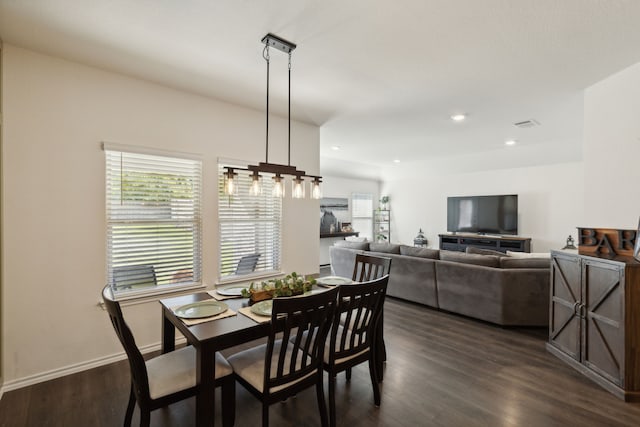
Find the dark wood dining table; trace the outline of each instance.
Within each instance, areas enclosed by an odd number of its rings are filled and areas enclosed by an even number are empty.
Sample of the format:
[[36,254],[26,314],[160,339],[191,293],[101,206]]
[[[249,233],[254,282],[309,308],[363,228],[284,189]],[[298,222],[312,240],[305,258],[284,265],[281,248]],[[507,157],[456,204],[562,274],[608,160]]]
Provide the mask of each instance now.
[[196,397],[196,423],[198,427],[214,425],[215,411],[214,407],[215,391],[214,383],[215,373],[215,352],[267,336],[269,331],[269,323],[259,323],[238,312],[238,309],[248,305],[246,298],[238,299],[228,299],[223,301],[231,309],[237,312],[237,315],[210,321],[191,326],[187,326],[181,319],[174,314],[173,309],[182,305],[213,298],[205,292],[159,300],[162,307],[162,352],[166,353],[175,350],[175,330],[178,329],[185,337],[188,343],[194,346],[197,352],[196,371],[196,380],[199,385]]
[[[188,343],[194,346],[197,352],[196,369],[196,379],[199,386],[196,396],[196,423],[198,427],[214,425],[215,409],[215,388],[214,384],[215,374],[215,352],[239,345],[250,341],[268,336],[270,326],[270,322],[260,323],[242,314],[238,310],[249,305],[247,298],[229,299],[222,301],[238,314],[234,316],[217,319],[191,326],[187,326],[180,318],[175,315],[173,309],[183,305],[212,298],[208,293],[202,292],[183,296],[161,299],[160,303],[162,307],[162,352],[166,353],[175,350],[175,330],[178,329],[185,337]],[[384,357],[384,342],[382,336],[382,321],[374,343],[379,380],[382,380],[382,368]]]

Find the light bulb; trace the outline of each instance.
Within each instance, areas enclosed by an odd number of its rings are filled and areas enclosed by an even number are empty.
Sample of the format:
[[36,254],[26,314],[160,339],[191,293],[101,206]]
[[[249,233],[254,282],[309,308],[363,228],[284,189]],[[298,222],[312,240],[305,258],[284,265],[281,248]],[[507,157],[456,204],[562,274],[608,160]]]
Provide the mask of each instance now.
[[237,190],[235,183],[235,178],[237,175],[232,168],[228,168],[227,171],[223,173],[224,179],[224,195],[234,195]]
[[285,196],[284,179],[279,174],[275,174],[277,175],[273,177],[274,183],[272,194],[275,197],[281,197],[281,198]]
[[304,180],[301,177],[297,176],[292,181],[292,197],[297,199],[304,198],[305,196],[304,184]]
[[261,177],[256,171],[252,176],[252,182],[249,191],[250,195],[254,196],[258,196],[261,195],[262,191]]
[[320,184],[321,182],[319,178],[314,178],[310,185],[311,185],[311,197],[314,199],[320,199],[322,196]]

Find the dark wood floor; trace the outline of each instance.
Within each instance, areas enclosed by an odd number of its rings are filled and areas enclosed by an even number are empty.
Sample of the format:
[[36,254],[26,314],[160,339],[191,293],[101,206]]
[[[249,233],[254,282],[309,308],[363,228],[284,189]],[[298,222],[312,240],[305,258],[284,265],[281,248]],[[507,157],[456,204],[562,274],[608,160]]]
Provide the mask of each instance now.
[[[349,427],[388,426],[633,426],[640,426],[640,404],[622,402],[573,370],[545,351],[546,330],[536,329],[506,329],[389,298],[385,310],[385,330],[388,356],[380,408],[375,408],[366,365],[354,370],[351,382],[346,384],[343,374],[338,378],[338,424]],[[6,393],[0,401],[0,426],[117,426],[122,424],[128,393],[128,369],[125,361]],[[319,426],[314,392],[310,390],[289,401],[271,406],[271,426]],[[153,413],[152,426],[194,426],[195,400],[191,399]],[[238,385],[237,393],[237,426],[260,426],[260,405],[254,398]],[[216,425],[220,425],[219,394]],[[137,409],[133,423],[139,422]]]

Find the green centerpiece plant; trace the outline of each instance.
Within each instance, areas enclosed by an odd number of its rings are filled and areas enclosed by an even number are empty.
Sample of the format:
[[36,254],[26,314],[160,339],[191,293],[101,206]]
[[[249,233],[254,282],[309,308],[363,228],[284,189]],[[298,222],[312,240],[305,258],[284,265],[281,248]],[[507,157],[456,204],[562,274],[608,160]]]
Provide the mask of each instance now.
[[248,288],[242,289],[242,296],[250,298],[254,302],[277,297],[284,297],[300,295],[311,290],[316,283],[314,278],[307,279],[305,276],[299,275],[294,271],[283,278],[271,279],[259,282],[252,282]]

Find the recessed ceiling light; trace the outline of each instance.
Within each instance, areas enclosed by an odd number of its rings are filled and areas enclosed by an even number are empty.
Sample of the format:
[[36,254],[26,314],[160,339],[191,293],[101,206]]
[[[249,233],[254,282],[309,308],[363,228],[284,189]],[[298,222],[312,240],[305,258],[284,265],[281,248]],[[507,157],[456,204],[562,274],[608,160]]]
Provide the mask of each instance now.
[[330,148],[335,151],[338,151],[342,148],[339,146],[335,146],[335,145]]
[[505,141],[505,145],[510,146],[512,146],[516,144],[516,140],[510,139]]
[[393,162],[395,163],[399,163],[402,162],[398,159],[394,159]]
[[455,114],[451,116],[451,118],[453,121],[460,122],[464,120],[465,120],[466,116],[465,114]]

